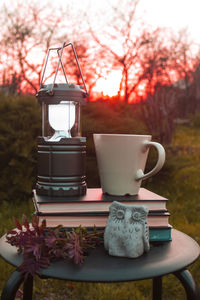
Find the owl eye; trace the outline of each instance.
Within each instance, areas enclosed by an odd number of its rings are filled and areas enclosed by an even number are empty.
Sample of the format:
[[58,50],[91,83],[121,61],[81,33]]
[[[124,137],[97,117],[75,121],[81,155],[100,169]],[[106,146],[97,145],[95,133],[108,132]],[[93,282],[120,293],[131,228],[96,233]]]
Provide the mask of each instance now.
[[133,220],[135,221],[139,221],[141,218],[141,214],[140,213],[136,211],[137,212],[133,212],[132,217]]
[[117,210],[116,214],[116,218],[121,220],[122,219],[124,218],[124,210]]
[[114,209],[112,213],[112,217],[113,221],[117,223],[122,221],[124,219],[125,213],[123,209],[119,209],[117,208],[115,209]]

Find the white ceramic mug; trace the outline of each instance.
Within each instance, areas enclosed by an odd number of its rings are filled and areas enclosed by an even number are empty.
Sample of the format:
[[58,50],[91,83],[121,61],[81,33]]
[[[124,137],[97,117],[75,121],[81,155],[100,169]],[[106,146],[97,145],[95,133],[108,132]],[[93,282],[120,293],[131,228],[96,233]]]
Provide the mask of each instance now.
[[[118,134],[93,134],[99,172],[101,184],[103,192],[112,195],[137,195],[140,188],[142,180],[150,177],[156,174],[162,167],[165,161],[165,151],[162,145],[156,142],[151,142],[151,135],[140,135]],[[144,174],[144,171],[147,159],[149,149],[151,146],[155,147],[158,153],[158,158],[155,167],[148,173]]]

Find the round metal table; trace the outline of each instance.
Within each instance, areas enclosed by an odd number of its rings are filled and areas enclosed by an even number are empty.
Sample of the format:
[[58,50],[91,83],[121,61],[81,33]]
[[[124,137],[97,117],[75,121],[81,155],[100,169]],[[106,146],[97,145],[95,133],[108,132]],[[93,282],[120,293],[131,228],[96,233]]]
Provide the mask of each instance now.
[[[86,259],[82,266],[78,266],[71,262],[58,261],[51,264],[48,268],[41,271],[41,278],[53,278],[73,281],[96,282],[114,282],[133,281],[153,278],[153,285],[152,300],[160,300],[162,297],[162,276],[169,274],[173,274],[178,278],[185,289],[188,300],[200,300],[200,295],[198,287],[190,272],[185,268],[198,259],[200,252],[200,247],[191,237],[177,230],[172,230],[172,241],[158,245],[153,245],[149,252],[136,259],[113,257],[108,255],[103,247],[98,247],[92,251]],[[16,270],[11,275],[7,281],[2,292],[1,300],[14,300],[17,291],[21,283],[24,282],[23,300],[32,300],[33,278],[29,277],[25,280],[23,276]],[[22,262],[22,256],[18,254],[16,248],[7,243],[4,235],[0,240],[0,254],[2,258],[12,265],[18,267]]]

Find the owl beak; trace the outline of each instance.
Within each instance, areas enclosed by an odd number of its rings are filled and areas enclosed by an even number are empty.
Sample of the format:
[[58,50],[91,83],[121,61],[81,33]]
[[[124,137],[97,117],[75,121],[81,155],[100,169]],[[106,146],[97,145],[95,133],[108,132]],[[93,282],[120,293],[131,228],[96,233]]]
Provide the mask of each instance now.
[[131,215],[131,211],[127,210],[126,209],[125,216],[125,220],[124,224],[125,226],[123,227],[128,227],[130,224]]

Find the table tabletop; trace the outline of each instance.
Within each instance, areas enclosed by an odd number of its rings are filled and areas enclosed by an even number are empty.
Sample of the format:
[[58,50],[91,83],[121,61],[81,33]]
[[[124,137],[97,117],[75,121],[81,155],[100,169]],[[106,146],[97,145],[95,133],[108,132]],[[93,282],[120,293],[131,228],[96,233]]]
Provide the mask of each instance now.
[[[70,261],[62,261],[62,260],[54,262],[46,269],[41,269],[41,275],[46,276],[50,278],[54,278],[74,281],[97,282],[115,282],[130,281],[153,278],[175,272],[185,268],[194,262],[200,256],[200,248],[196,241],[187,235],[177,230],[173,229],[172,232],[172,241],[157,245],[152,245],[150,251],[137,258],[125,258],[109,256],[103,246],[99,246],[91,251],[82,265],[76,265]],[[0,254],[3,259],[14,266],[18,267],[23,261],[22,255],[17,253],[17,249],[6,242],[5,234],[0,240]]]

